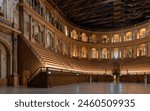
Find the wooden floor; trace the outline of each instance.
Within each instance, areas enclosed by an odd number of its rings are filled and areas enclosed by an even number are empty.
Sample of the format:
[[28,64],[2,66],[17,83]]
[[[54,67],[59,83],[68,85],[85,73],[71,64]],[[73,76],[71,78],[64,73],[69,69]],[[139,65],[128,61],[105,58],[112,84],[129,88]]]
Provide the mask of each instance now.
[[0,93],[3,94],[150,94],[150,84],[136,83],[77,83],[79,84],[74,84],[62,86],[55,87],[49,88],[33,88],[17,87],[7,87],[1,86],[0,89]]

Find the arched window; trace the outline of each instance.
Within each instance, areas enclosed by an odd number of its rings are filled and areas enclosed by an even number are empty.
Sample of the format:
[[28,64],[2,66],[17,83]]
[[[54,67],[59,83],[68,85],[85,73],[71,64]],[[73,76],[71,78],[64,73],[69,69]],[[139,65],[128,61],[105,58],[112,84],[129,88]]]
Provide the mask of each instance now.
[[84,33],[82,33],[81,36],[81,40],[84,42],[88,42],[88,38],[86,34]]
[[82,47],[81,52],[81,58],[87,58],[87,49],[84,47]]
[[102,38],[102,43],[108,43],[109,39],[107,35],[103,35]]
[[139,48],[137,48],[137,56],[145,56],[146,54],[146,45],[145,44],[141,44]]
[[65,24],[64,28],[64,32],[67,37],[69,34],[67,26]]
[[52,46],[53,42],[53,37],[51,32],[50,31],[47,35],[46,40],[46,44],[48,48],[52,48],[53,44]]
[[71,38],[76,39],[74,40],[78,40],[78,35],[76,31],[77,30],[73,30],[71,33]]
[[68,50],[67,43],[63,41],[62,44],[62,48],[64,56],[66,54],[67,55],[68,54]]
[[119,48],[118,50],[118,48],[114,48],[113,53],[113,58],[116,59],[120,58]]
[[91,58],[95,59],[98,58],[98,52],[96,48],[92,48],[91,51]]
[[108,51],[105,47],[103,50],[102,48],[102,59],[108,59]]
[[113,43],[118,42],[122,41],[119,39],[121,39],[119,34],[114,34],[112,40]]
[[127,32],[125,37],[124,40],[124,41],[128,41],[132,40],[132,33],[131,32]]
[[97,41],[97,39],[96,35],[93,34],[91,38],[91,42],[94,43],[98,42]]
[[39,13],[41,8],[40,9],[40,4],[39,0],[32,0],[32,6],[35,11]]
[[78,57],[78,50],[76,46],[73,46],[73,51],[72,56],[74,57]]
[[147,37],[146,36],[146,28],[142,28],[141,30],[140,28],[140,34],[139,35],[140,37],[139,38]]
[[58,39],[58,52],[61,53],[62,51],[62,41],[59,37]]
[[41,32],[40,27],[37,23],[34,27],[34,37],[35,41],[40,43],[41,41]]
[[128,47],[125,51],[125,58],[132,58],[133,56],[133,49],[129,48]]
[[47,21],[50,23],[52,23],[52,16],[51,12],[47,12]]

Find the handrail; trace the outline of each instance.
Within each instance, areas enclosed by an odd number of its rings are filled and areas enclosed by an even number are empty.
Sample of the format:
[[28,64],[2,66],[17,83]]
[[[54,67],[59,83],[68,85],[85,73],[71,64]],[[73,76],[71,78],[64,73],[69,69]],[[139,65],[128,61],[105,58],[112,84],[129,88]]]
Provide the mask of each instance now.
[[33,78],[39,74],[39,72],[41,72],[42,67],[40,67],[28,78],[28,82],[30,82]]
[[13,23],[1,16],[0,17],[0,22],[1,22],[11,27],[13,27]]
[[98,76],[97,80],[101,80],[104,75],[106,75],[106,73],[103,74],[99,76]]
[[137,82],[138,82],[137,78],[132,75],[129,73],[126,74],[129,75],[131,78],[132,76],[132,80],[133,79]]

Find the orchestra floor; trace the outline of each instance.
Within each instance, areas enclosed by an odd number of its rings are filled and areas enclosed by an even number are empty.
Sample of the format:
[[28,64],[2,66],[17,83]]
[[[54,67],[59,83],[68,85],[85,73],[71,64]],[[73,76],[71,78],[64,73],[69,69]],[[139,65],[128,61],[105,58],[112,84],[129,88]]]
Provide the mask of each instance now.
[[84,83],[72,84],[68,85],[60,86],[49,88],[28,88],[20,86],[16,87],[7,87],[1,86],[0,89],[0,93],[3,94],[150,94],[150,84],[138,83],[104,83],[98,82],[100,83]]

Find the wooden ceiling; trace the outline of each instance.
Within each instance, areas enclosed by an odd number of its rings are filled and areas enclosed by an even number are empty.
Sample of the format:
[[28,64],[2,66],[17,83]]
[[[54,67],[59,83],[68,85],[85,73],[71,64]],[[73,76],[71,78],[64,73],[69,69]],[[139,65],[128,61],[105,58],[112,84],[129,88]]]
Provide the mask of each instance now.
[[143,22],[150,19],[150,0],[48,0],[48,2],[53,4],[53,6],[57,7],[64,16],[71,22],[81,27],[92,29],[105,29],[114,29],[121,28],[129,26]]

